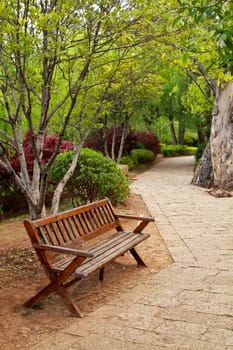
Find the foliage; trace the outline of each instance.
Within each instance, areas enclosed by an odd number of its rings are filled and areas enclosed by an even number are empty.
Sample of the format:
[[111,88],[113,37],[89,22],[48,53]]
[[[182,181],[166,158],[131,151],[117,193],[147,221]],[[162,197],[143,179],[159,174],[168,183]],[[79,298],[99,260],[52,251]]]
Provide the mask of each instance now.
[[[166,116],[170,122],[171,138],[173,143],[175,144],[183,142],[182,138],[184,133],[185,127],[188,123],[188,119],[181,99],[182,96],[186,90],[188,85],[189,79],[188,75],[180,69],[173,67],[164,72],[164,82],[162,86],[162,92],[159,104],[159,107],[161,115]],[[178,131],[178,135],[176,135],[174,127],[174,121],[178,122],[180,131],[182,128],[182,136]]]
[[162,145],[161,149],[161,153],[165,156],[163,157],[169,157],[185,155],[195,155],[197,150],[197,147],[193,147],[181,145]]
[[[54,153],[58,144],[59,144],[59,136],[57,135],[47,135],[46,133],[43,145],[43,149],[42,164],[47,163],[51,157]],[[34,157],[30,136],[30,134],[27,130],[23,144],[23,148],[28,172],[30,175],[31,178],[33,174],[33,169],[35,157]],[[63,139],[60,143],[59,148],[59,153],[64,151],[73,150],[74,147],[72,143],[68,141],[64,140]],[[12,167],[16,173],[20,173],[20,165],[19,158],[18,154],[15,154],[10,160]],[[35,135],[35,141],[38,135]]]
[[[127,180],[115,163],[107,158],[101,153],[87,148],[83,148],[80,153],[79,159],[73,175],[67,184],[66,188],[70,197],[75,205],[79,205],[91,201],[107,197],[111,200],[113,204],[122,203],[126,200],[129,192],[129,185]],[[65,152],[58,156],[49,174],[50,181],[59,182],[69,167],[73,157],[73,151]]]
[[[0,45],[1,49],[0,72],[0,105],[1,109],[0,126],[0,152],[2,156],[0,162],[8,173],[13,173],[15,181],[26,197],[32,218],[37,218],[46,212],[44,199],[47,189],[47,175],[59,151],[59,144],[47,162],[44,162],[44,142],[46,134],[57,133],[60,143],[65,137],[72,141],[75,150],[71,166],[54,190],[50,213],[57,212],[61,194],[76,165],[80,150],[90,130],[101,123],[106,113],[111,113],[109,92],[119,91],[121,83],[126,76],[126,87],[132,83],[135,77],[130,78],[130,71],[135,67],[134,63],[140,58],[140,63],[136,65],[139,73],[143,59],[148,57],[145,70],[148,70],[154,60],[150,53],[152,41],[161,42],[161,36],[166,36],[168,29],[164,24],[168,13],[158,6],[163,26],[154,21],[153,7],[150,3],[101,0],[95,3],[91,0],[81,1],[66,0],[46,1],[28,1],[2,0],[0,6],[1,17],[0,28]],[[23,145],[24,134],[29,128],[32,151],[34,157],[33,168],[28,170]],[[10,161],[13,152],[16,152],[19,172],[15,173]],[[165,0],[160,0],[159,4],[166,6]],[[131,104],[126,101],[125,106],[130,109]],[[127,92],[128,98],[133,95]],[[122,113],[129,113],[125,109]]]
[[197,147],[198,146],[198,142],[197,137],[193,135],[193,133],[186,132],[184,136],[184,143],[185,145]]
[[120,164],[123,164],[128,166],[129,170],[133,170],[133,169],[137,168],[138,164],[138,160],[137,157],[131,154],[127,154],[129,155],[124,155],[121,159]]
[[218,58],[215,54],[215,62],[219,59],[219,65],[227,72],[231,72],[233,75],[233,49],[232,40],[233,32],[232,19],[233,3],[230,1],[225,1],[208,0],[204,1],[186,1],[180,4],[179,11],[179,15],[176,20],[176,23],[185,23],[186,29],[191,26],[191,21],[200,32],[200,28],[205,28],[206,32],[205,42],[210,41],[215,43]]
[[[13,213],[27,208],[27,203],[25,198],[21,190],[14,181],[13,176],[11,176],[6,172],[4,168],[0,167],[0,208],[3,213]],[[30,133],[26,131],[25,139],[23,142],[23,149],[24,151],[26,164],[29,176],[32,178],[33,174],[33,170],[34,156],[30,139]],[[58,135],[46,135],[43,147],[44,147],[43,152],[42,163],[46,163],[54,153],[58,143],[59,139]],[[20,173],[20,164],[18,154],[14,154],[10,160],[12,168],[16,173]],[[62,140],[59,147],[59,152],[69,151],[73,149],[72,143],[68,141]],[[51,196],[47,191],[46,196],[46,200]]]
[[[113,139],[113,133],[115,133],[115,150],[117,154],[119,150],[122,134],[123,131],[122,126],[118,126],[118,127],[114,129],[113,127],[96,129],[92,131],[85,142],[84,146],[87,148],[90,148],[105,154],[104,143],[105,142],[106,142],[108,153],[110,153],[112,145]],[[135,141],[135,135],[127,135],[127,136],[124,143],[123,150],[123,154],[127,154],[133,148],[133,144]]]
[[[125,140],[123,150],[123,155],[129,154],[132,149],[137,148],[144,148],[153,152],[155,156],[159,153],[160,149],[159,148],[159,141],[158,137],[154,134],[150,132],[136,132],[132,131],[127,134]],[[85,143],[85,147],[91,148],[98,151],[102,152],[104,154],[104,129],[97,129],[92,132]],[[111,148],[113,137],[113,133],[114,129],[110,128],[105,132],[105,136],[107,144],[108,149],[109,153]],[[118,127],[115,131],[116,131],[115,147],[117,151],[119,150],[121,137],[123,132],[122,127]]]
[[210,134],[211,122],[211,117],[213,106],[213,97],[209,88],[204,78],[199,76],[196,80],[189,84],[186,93],[182,97],[182,102],[186,110],[189,115],[190,126],[193,126],[197,131],[203,135],[203,138],[208,138]]
[[138,164],[144,164],[153,162],[153,161],[155,157],[154,152],[151,151],[147,149],[133,149],[131,152],[132,157],[133,157],[137,158]]
[[[157,136],[151,132],[135,132],[135,137],[133,145],[133,149],[134,148],[138,147],[138,144],[142,144],[146,150],[149,150],[153,152],[155,157],[160,151],[160,142]],[[127,136],[130,137],[131,133]]]
[[142,148],[134,148],[136,149],[132,149],[130,153],[126,155],[123,156],[120,163],[128,165],[130,171],[136,168],[140,164],[152,163],[155,158],[155,157],[154,153],[150,150],[149,150]]

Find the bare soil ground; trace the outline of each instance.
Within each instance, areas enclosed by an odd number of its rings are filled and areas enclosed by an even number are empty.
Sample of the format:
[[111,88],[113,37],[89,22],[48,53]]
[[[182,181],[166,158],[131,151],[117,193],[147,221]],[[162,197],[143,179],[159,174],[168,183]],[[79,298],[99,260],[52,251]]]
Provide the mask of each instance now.
[[[10,219],[0,222],[0,349],[8,350],[19,349],[29,349],[34,344],[39,343],[41,338],[47,333],[55,333],[69,324],[71,320],[71,316],[58,296],[52,295],[36,309],[28,309],[23,307],[23,303],[33,295],[48,282],[42,269],[37,260],[22,223],[23,217],[15,219]],[[149,268],[137,268],[132,257],[125,256],[107,267],[104,283],[99,282],[97,273],[71,287],[71,293],[78,302],[81,310],[87,315],[97,308],[110,300],[112,295],[124,292],[124,288],[133,288],[133,283],[147,273],[156,272],[171,263],[171,258],[154,224],[149,224],[147,231],[153,234],[138,250],[142,255]],[[140,195],[131,195],[125,205],[117,207],[117,211],[129,214],[150,215]],[[136,223],[125,222],[125,226],[129,228]],[[148,250],[154,253],[147,254]]]

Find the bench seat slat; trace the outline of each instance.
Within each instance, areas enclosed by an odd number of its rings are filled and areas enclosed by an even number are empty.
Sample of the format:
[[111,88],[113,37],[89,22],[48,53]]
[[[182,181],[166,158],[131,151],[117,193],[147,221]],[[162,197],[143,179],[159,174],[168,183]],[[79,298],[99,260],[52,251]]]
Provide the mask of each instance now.
[[115,245],[117,245],[125,240],[133,239],[131,238],[136,236],[134,232],[129,232],[125,231],[123,232],[118,232],[113,235],[110,239],[105,239],[102,241],[101,241],[94,246],[90,248],[89,249],[90,252],[96,255],[101,254],[101,253],[103,249],[105,250],[110,248],[114,246]]
[[[101,242],[96,246],[87,250],[91,253],[95,255],[94,256],[85,260],[75,271],[75,276],[82,278],[87,277],[91,273],[104,266],[106,263],[111,261],[118,257],[144,240],[150,236],[146,233],[120,232],[119,232],[110,239],[106,239]],[[55,264],[52,267],[54,271],[63,271],[66,266],[72,261],[72,258],[67,258],[62,261]]]
[[93,257],[90,262],[82,265],[75,271],[75,275],[80,276],[86,276],[98,269],[104,266],[105,264],[110,262],[120,256],[128,250],[129,250],[137,245],[149,236],[145,234],[146,235],[136,235],[130,239],[122,241],[122,242],[117,245],[115,245],[110,249],[102,251],[99,255]]

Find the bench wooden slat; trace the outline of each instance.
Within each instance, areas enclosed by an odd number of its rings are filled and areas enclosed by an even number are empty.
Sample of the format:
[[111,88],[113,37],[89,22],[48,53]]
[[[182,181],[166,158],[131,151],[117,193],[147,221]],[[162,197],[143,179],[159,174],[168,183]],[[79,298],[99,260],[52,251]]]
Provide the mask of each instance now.
[[59,220],[57,223],[59,229],[61,233],[63,240],[63,244],[66,245],[69,241],[70,243],[70,238],[68,234],[68,232],[66,228],[66,223],[64,218],[63,220]]
[[[41,239],[41,242],[47,244],[51,244],[51,235],[49,236],[47,232],[47,230],[45,226],[41,227],[39,227],[38,230],[39,235]],[[57,245],[57,242],[56,243]]]
[[[87,259],[74,271],[75,275],[82,277],[87,277],[90,273],[95,271],[97,269],[102,267],[106,262],[111,261],[133,247],[137,245],[144,240],[149,237],[149,234],[136,234],[132,232],[119,232],[110,239],[107,239],[101,242],[99,242],[98,246],[94,246],[94,247],[87,250],[94,255],[92,257]],[[68,258],[67,260],[60,263],[54,264],[52,268],[58,271],[62,271],[72,259]]]
[[130,239],[121,241],[116,245],[114,245],[108,249],[104,249],[96,256],[95,256],[88,261],[80,266],[79,268],[74,271],[75,275],[80,276],[87,276],[91,273],[102,267],[107,263],[111,262],[112,261],[140,243],[145,239],[148,238],[148,235],[141,235],[140,237],[135,235],[135,236]]
[[62,221],[64,228],[67,234],[67,242],[69,243],[73,241],[75,239],[76,239],[75,231],[76,227],[75,229],[74,227],[70,221],[69,218],[64,218]]
[[[25,220],[24,223],[25,228],[28,233],[34,247],[39,260],[43,266],[47,274],[50,279],[50,283],[28,301],[24,305],[31,307],[35,306],[52,292],[57,292],[62,298],[69,310],[76,315],[81,316],[81,312],[72,298],[67,292],[67,288],[77,280],[81,279],[98,270],[100,271],[99,278],[102,282],[104,275],[104,266],[128,251],[130,252],[139,265],[145,266],[145,264],[135,249],[137,245],[149,237],[149,234],[141,232],[149,222],[153,221],[153,219],[134,216],[126,218],[140,221],[132,232],[125,231],[120,221],[120,216],[115,213],[110,201],[106,198],[83,206],[50,216],[46,218],[33,221]],[[82,246],[85,241],[90,241],[89,248],[82,252]]]
[[81,237],[85,235],[85,231],[79,220],[79,219],[75,214],[73,217],[69,217],[68,219],[73,228],[73,230],[74,240],[78,238],[78,236]]
[[94,210],[99,223],[98,227],[104,226],[105,224],[105,222],[101,214],[100,209],[99,211],[96,207]]

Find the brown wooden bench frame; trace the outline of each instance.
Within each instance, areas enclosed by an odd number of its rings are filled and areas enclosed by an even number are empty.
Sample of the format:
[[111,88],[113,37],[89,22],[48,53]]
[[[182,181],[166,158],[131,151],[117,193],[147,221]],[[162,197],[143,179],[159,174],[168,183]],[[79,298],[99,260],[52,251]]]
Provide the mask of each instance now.
[[[150,217],[143,217],[131,215],[116,214],[109,200],[104,199],[77,208],[65,211],[56,215],[52,215],[38,220],[24,220],[24,226],[30,238],[38,258],[42,265],[50,281],[50,283],[23,305],[27,307],[34,307],[50,294],[55,292],[61,297],[71,313],[82,318],[82,313],[70,294],[67,292],[67,288],[77,281],[86,277],[91,273],[99,269],[99,279],[103,282],[104,274],[104,266],[118,257],[129,251],[136,261],[138,265],[146,266],[144,262],[137,252],[134,247],[144,240],[149,237],[149,233],[141,233],[147,224],[155,220]],[[87,249],[75,249],[85,241],[90,241],[107,232],[111,232],[110,237],[102,239],[92,247]],[[130,219],[139,221],[135,229],[131,232],[124,231],[119,219]],[[55,256],[61,257],[58,262],[54,262]]]

